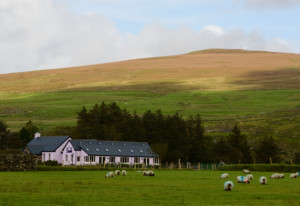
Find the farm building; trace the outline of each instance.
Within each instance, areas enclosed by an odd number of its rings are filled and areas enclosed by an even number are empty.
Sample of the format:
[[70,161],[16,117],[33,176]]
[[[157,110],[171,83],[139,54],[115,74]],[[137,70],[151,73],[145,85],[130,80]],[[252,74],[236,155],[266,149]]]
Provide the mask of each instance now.
[[78,139],[74,140],[68,136],[43,137],[36,135],[34,139],[28,143],[24,150],[31,154],[40,155],[42,162],[50,160],[55,160],[59,163],[65,165],[85,165],[108,164],[126,164],[131,165],[144,163],[146,165],[159,165],[159,159],[157,154],[153,152],[148,143],[144,142],[129,142],[113,141],[91,140],[82,140]]

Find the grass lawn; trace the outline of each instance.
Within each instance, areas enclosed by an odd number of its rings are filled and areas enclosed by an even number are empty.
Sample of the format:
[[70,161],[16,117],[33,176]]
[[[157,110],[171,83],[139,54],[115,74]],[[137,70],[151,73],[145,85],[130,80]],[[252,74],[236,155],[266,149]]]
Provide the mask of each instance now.
[[271,172],[253,172],[254,180],[249,184],[237,184],[235,178],[242,172],[229,172],[230,179],[235,183],[232,193],[223,191],[224,180],[218,179],[222,171],[180,171],[176,170],[170,171],[163,170],[161,171],[155,171],[155,177],[147,177],[136,171],[128,171],[128,176],[119,176],[112,178],[103,178],[107,171],[83,171],[37,172],[0,172],[0,205],[110,205],[274,205],[300,205],[300,190],[299,179],[290,179],[287,173],[285,179],[272,180],[268,179],[268,185],[260,185],[258,180],[261,175],[270,176]]

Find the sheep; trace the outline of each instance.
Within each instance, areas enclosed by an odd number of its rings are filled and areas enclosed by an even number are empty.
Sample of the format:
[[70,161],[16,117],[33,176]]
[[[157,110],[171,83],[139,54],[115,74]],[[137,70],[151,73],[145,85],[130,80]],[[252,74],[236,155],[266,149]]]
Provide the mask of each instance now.
[[246,169],[243,169],[243,173],[248,174],[250,174],[250,171]]
[[239,176],[237,177],[238,183],[246,183],[250,184],[250,183],[247,177],[243,176]]
[[146,176],[148,176],[148,171],[143,171],[143,175]]
[[105,178],[113,178],[114,177],[114,173],[112,172],[107,172],[107,175],[106,173]]
[[279,174],[275,173],[271,175],[270,178],[271,179],[279,179],[280,178]]
[[122,175],[125,176],[127,175],[127,171],[126,170],[122,170]]
[[229,178],[229,174],[227,173],[225,173],[221,175],[220,178],[223,179],[228,179]]
[[291,175],[290,173],[290,178],[297,178],[298,177],[298,173],[292,173]]
[[148,171],[148,176],[154,176],[154,172],[151,170]]
[[283,174],[278,174],[279,176],[279,178],[284,178],[286,176]]
[[115,175],[120,175],[120,171],[118,170],[116,170],[115,173]]
[[253,175],[252,174],[249,174],[245,177],[248,178],[246,179],[253,180]]
[[259,180],[260,184],[266,185],[267,183],[267,178],[265,176],[261,176]]
[[232,181],[226,181],[224,184],[224,191],[231,191],[234,185]]

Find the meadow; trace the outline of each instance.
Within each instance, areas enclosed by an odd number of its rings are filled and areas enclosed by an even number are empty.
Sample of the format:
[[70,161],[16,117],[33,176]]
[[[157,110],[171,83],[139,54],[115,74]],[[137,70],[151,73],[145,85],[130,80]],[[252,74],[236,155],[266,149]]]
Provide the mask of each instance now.
[[103,101],[107,103],[116,102],[121,108],[125,108],[132,113],[136,111],[139,115],[149,110],[155,111],[159,109],[165,114],[173,114],[176,112],[184,116],[200,114],[204,121],[219,121],[231,119],[237,120],[250,119],[254,117],[258,117],[263,118],[267,115],[275,112],[295,109],[299,106],[300,96],[300,90],[261,90],[259,91],[233,91],[207,92],[194,91],[180,92],[176,92],[165,94],[159,94],[151,92],[128,92],[124,91],[114,92],[50,92],[46,93],[42,92],[38,93],[0,93],[0,115],[2,120],[6,121],[9,126],[12,130],[21,128],[29,119],[35,122],[38,126],[47,130],[59,125],[72,126],[76,124],[76,112],[79,112],[84,105],[89,109],[97,103],[99,104]]
[[225,181],[219,178],[222,171],[203,171],[169,170],[155,170],[155,177],[142,176],[142,173],[135,171],[128,171],[128,176],[119,176],[112,178],[104,178],[106,171],[73,171],[57,172],[53,171],[43,172],[0,172],[0,205],[87,205],[232,205],[287,205],[291,206],[300,204],[300,192],[299,179],[290,179],[287,173],[285,179],[269,180],[267,185],[260,185],[258,180],[261,175],[269,177],[271,172],[253,172],[254,180],[249,184],[240,184],[236,183],[235,177],[242,174],[242,172],[229,172],[229,180],[234,181],[234,187],[232,192],[223,191],[223,185]]

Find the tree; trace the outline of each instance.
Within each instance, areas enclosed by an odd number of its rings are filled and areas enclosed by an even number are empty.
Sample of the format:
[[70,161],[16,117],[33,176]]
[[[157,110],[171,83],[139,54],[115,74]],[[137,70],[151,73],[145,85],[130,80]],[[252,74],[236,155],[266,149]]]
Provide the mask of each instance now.
[[213,154],[213,162],[220,162],[222,161],[226,163],[231,162],[230,153],[231,155],[231,147],[229,143],[222,137],[221,139],[214,144],[212,152]]
[[241,132],[237,125],[235,125],[228,137],[228,142],[231,147],[230,158],[231,162],[234,163],[251,163],[251,157],[250,148],[249,146],[245,135],[241,134]]
[[7,125],[2,121],[0,119],[0,149],[7,149],[7,143],[9,134],[9,130],[7,129]]
[[190,152],[189,157],[189,161],[196,163],[197,162],[209,162],[210,160],[209,147],[209,141],[210,141],[208,137],[204,135],[204,128],[201,120],[200,115],[196,115],[196,117],[195,118],[191,116],[188,118],[187,123],[187,137],[190,141],[189,150]]
[[19,135],[21,140],[23,144],[23,146],[24,146],[34,138],[35,133],[39,131],[39,128],[35,125],[33,123],[30,119],[25,125],[24,128],[23,126],[19,132]]
[[270,158],[272,158],[272,162],[275,163],[279,163],[281,159],[280,158],[281,150],[276,143],[273,137],[271,136],[270,138],[266,137],[260,141],[258,146],[256,150],[257,160],[258,163],[270,163]]

